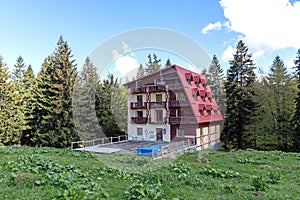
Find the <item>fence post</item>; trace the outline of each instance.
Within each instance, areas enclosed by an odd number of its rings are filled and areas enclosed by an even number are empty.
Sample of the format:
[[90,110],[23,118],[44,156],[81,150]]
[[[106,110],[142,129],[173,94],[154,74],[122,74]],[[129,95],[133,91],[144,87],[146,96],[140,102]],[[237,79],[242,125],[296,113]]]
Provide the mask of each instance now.
[[118,142],[120,142],[120,136],[118,136]]
[[112,137],[110,137],[111,143],[112,145],[113,142]]
[[94,147],[95,145],[94,140],[92,140],[92,143]]
[[154,157],[154,148],[152,148],[152,160]]

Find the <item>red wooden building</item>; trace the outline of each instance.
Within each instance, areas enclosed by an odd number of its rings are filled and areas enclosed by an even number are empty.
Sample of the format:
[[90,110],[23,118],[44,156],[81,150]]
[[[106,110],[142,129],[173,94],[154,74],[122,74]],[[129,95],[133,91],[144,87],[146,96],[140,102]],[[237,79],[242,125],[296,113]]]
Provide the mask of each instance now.
[[128,139],[151,140],[160,140],[173,142],[178,141],[188,141],[196,145],[198,149],[207,148],[218,148],[220,141],[220,125],[222,124],[223,118],[221,113],[204,76],[178,66],[174,65],[144,77],[125,84],[128,89]]

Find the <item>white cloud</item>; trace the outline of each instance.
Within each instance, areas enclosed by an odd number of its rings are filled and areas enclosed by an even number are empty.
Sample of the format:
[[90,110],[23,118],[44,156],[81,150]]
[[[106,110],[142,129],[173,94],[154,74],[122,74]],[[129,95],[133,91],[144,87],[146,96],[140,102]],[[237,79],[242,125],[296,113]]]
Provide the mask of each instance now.
[[220,30],[222,26],[221,22],[219,21],[214,23],[209,23],[207,26],[202,29],[202,33],[207,34],[209,31],[214,30]]
[[221,0],[220,3],[224,11],[224,15],[228,21],[223,25],[234,31],[243,34],[244,38],[243,38],[251,51],[255,52],[259,50],[258,54],[263,55],[265,50],[271,52],[289,47],[296,48],[300,48],[300,30],[295,23],[300,21],[300,1],[291,3],[287,0],[238,0],[240,1],[232,0]]
[[119,72],[120,72],[122,76],[124,76],[130,72],[131,72],[136,69],[137,69],[139,65],[137,59],[129,55],[124,56],[119,54],[115,62],[115,69]]
[[236,50],[237,49],[233,48],[230,44],[222,54],[221,58],[223,62],[228,62],[228,61],[233,59],[233,54],[235,54]]

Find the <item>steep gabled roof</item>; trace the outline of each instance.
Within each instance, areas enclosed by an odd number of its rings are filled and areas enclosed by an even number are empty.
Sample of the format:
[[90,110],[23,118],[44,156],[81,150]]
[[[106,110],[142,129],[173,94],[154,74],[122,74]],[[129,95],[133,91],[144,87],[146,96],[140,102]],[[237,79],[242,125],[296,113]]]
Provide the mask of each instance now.
[[196,73],[176,65],[171,66],[176,70],[183,86],[186,96],[189,102],[194,115],[199,123],[206,123],[218,121],[222,121],[223,119],[222,115],[217,104],[215,100],[212,96],[212,92],[210,88],[207,84],[206,78],[202,75]]

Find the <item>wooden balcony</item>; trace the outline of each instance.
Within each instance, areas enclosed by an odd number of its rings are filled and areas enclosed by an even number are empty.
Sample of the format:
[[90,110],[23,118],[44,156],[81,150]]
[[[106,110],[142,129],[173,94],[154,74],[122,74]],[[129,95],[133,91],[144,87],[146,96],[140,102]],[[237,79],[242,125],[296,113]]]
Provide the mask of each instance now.
[[167,118],[165,117],[161,120],[156,120],[152,118],[149,119],[149,123],[154,124],[165,124],[167,122]]
[[166,106],[166,102],[149,102],[149,107],[152,108],[165,108]]
[[144,102],[131,102],[130,104],[130,108],[133,109],[145,109],[146,107],[146,103]]
[[180,83],[176,84],[172,84],[168,85],[169,92],[170,91],[174,91],[183,90],[182,84],[178,84]]
[[172,108],[179,108],[183,106],[188,106],[189,104],[190,103],[186,100],[182,101],[174,100],[170,100],[169,103],[169,107]]
[[164,92],[165,90],[165,86],[163,85],[157,85],[155,86],[149,86],[149,90],[147,91],[152,92]]
[[132,94],[145,93],[146,93],[146,87],[138,87],[136,88],[132,88],[131,90]]
[[194,117],[169,117],[169,123],[172,124],[193,124],[197,123],[197,119]]
[[131,117],[131,123],[140,124],[146,124],[147,122],[147,117]]

